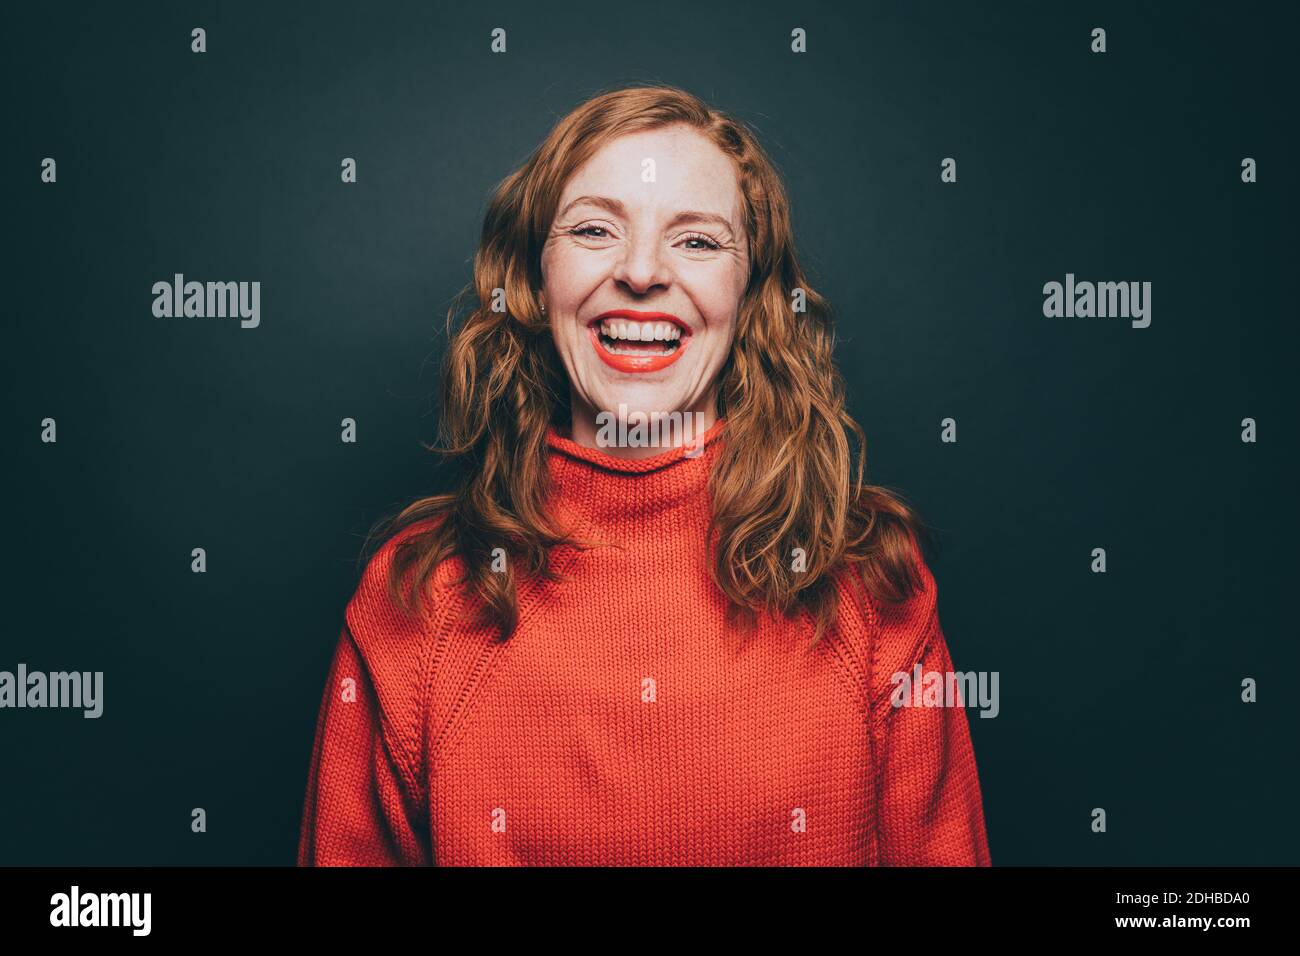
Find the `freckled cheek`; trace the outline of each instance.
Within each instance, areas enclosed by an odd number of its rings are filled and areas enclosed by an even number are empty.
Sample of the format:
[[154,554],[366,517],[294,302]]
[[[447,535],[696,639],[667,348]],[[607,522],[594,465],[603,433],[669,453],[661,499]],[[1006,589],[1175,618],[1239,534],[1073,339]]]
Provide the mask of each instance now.
[[683,285],[688,289],[710,332],[729,333],[735,318],[739,303],[740,291],[737,286],[737,278],[733,270],[718,264],[717,268],[703,270],[683,280]]
[[554,314],[562,314],[571,319],[606,278],[612,267],[607,263],[603,263],[588,255],[568,255],[558,252],[546,261],[546,275],[548,295],[548,311],[555,310]]

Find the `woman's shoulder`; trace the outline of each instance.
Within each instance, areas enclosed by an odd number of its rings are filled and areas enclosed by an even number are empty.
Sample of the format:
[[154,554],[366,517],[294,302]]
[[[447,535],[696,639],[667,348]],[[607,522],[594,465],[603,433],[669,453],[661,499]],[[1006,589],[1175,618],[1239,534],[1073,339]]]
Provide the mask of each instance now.
[[[369,558],[345,610],[346,625],[377,686],[385,685],[399,694],[408,692],[404,685],[420,681],[422,665],[427,658],[431,639],[436,632],[437,617],[448,607],[447,592],[458,571],[458,560],[453,558],[441,562],[425,586],[425,601],[420,604],[410,590],[417,569],[419,548],[431,542],[426,536],[435,529],[440,518],[431,518],[409,524],[388,535]],[[403,557],[403,549],[417,552]]]
[[841,568],[836,577],[841,599],[840,614],[865,645],[860,651],[867,662],[874,699],[891,688],[891,675],[910,670],[934,640],[942,640],[937,611],[937,582],[915,536],[909,535],[909,543],[903,558],[911,578],[910,587],[903,589],[894,600],[887,597],[879,583],[873,588],[867,585],[868,579],[880,582],[884,573],[882,568],[867,568],[861,565]]
[[441,597],[452,587],[462,571],[459,559],[453,556],[441,560],[428,579],[424,591],[427,603],[422,606],[417,603],[412,589],[426,549],[435,546],[434,536],[443,518],[433,517],[412,522],[388,533],[367,561],[348,606],[349,619],[355,615],[360,623],[370,616],[395,626],[398,617],[411,617],[410,626],[417,626],[436,610]]

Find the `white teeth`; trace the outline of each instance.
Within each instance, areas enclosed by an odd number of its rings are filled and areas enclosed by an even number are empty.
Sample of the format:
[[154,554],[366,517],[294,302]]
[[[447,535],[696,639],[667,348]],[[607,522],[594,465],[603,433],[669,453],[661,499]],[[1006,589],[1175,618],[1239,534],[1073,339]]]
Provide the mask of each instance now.
[[631,341],[675,341],[681,338],[681,329],[676,324],[664,321],[641,322],[622,319],[607,319],[602,321],[600,328],[602,334],[612,339],[621,339]]

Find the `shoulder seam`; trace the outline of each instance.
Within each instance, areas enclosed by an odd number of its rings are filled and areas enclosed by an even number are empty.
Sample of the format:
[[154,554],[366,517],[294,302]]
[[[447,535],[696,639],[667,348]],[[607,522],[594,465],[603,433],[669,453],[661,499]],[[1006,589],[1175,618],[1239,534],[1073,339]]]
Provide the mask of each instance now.
[[[919,630],[919,637],[914,640],[906,658],[908,673],[912,670],[918,662],[922,661],[933,643],[938,630],[935,626],[938,608],[936,595],[925,620]],[[871,658],[873,669],[868,683],[876,697],[871,701],[871,713],[874,718],[881,701],[887,699],[892,692],[892,688],[888,687],[875,691],[876,676],[874,672],[875,663],[874,640]],[[878,635],[885,625],[878,620],[876,632]]]
[[[391,754],[404,783],[413,794],[419,795],[422,791],[418,784],[418,776],[406,747],[403,743],[401,729],[395,725],[393,719],[384,706],[377,690],[375,690],[375,706],[379,716],[380,730],[387,748]],[[358,642],[345,614],[344,626],[360,660],[366,668],[367,680],[371,687],[375,689],[376,682],[373,669],[370,665],[361,646]]]
[[[408,730],[395,722],[376,690],[376,705],[380,715],[381,731],[405,785],[423,809],[427,789],[423,779],[421,755],[427,741],[427,719],[429,703],[429,683],[437,635],[441,630],[447,611],[446,602],[438,602],[432,615],[420,615],[418,606],[412,618],[419,620],[418,676],[416,686],[419,696],[415,709],[419,726],[409,729],[410,741],[406,740]],[[345,626],[362,660],[366,661],[366,654],[357,640],[350,621],[367,572],[363,572],[362,578],[345,610]],[[386,585],[392,550],[412,525],[387,540],[372,557],[372,563],[387,552],[381,568],[385,578],[379,584]],[[409,749],[411,743],[417,748],[414,756]]]

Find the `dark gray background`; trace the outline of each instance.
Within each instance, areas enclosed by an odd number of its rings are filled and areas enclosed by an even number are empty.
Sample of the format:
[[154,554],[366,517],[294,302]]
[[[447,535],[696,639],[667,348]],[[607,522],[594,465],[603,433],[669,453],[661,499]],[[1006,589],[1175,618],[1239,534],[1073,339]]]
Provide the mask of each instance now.
[[[610,84],[662,81],[683,86],[754,125],[787,178],[804,264],[838,311],[851,406],[868,433],[871,478],[907,492],[941,533],[940,616],[958,669],[1000,672],[1001,715],[971,720],[994,864],[1296,864],[1294,579],[1295,487],[1295,30],[1268,4],[1157,5],[1028,3],[264,4],[21,5],[5,12],[5,471],[10,483],[0,669],[105,671],[105,716],[53,710],[0,711],[0,864],[292,863],[317,708],[365,532],[377,518],[440,484],[421,442],[434,439],[437,335],[449,299],[467,279],[488,193],[568,109]],[[1041,286],[1070,272],[1081,279],[1152,281],[1153,325],[1134,330],[1125,319],[1045,319]],[[153,318],[151,285],[178,272],[199,280],[261,280],[263,321]],[[359,183],[339,183],[341,157],[358,158]],[[1107,548],[1109,574],[1088,573],[1091,548]],[[1257,705],[1238,701],[1243,676],[1261,682]],[[939,443],[939,420],[957,418],[959,444]],[[1088,52],[1092,27],[1108,29],[1109,53]],[[359,444],[338,441],[343,416],[359,421]],[[1241,157],[1258,159],[1260,182],[1240,183]],[[793,26],[808,29],[808,54],[788,52]],[[191,27],[207,28],[209,53],[189,52]],[[958,184],[939,183],[942,157],[958,159]],[[38,181],[43,157],[58,159],[58,185]],[[508,54],[489,53],[489,32],[508,29]],[[194,545],[208,549],[208,574],[189,572]],[[1257,445],[1238,440],[1244,416],[1260,422]],[[45,416],[58,419],[58,444],[38,441]],[[1089,812],[1106,807],[1109,832],[1091,833]],[[209,832],[190,833],[194,806],[207,808]]]

